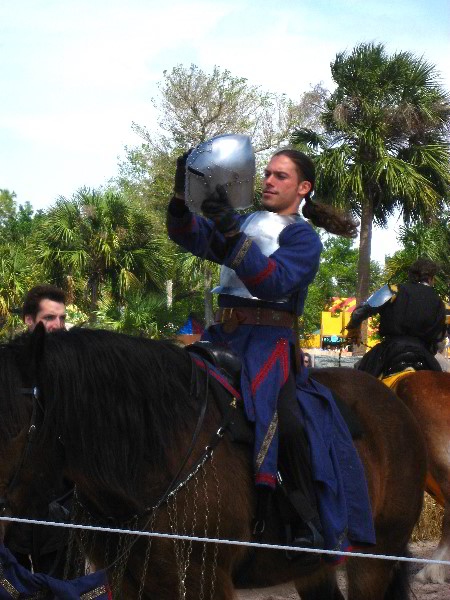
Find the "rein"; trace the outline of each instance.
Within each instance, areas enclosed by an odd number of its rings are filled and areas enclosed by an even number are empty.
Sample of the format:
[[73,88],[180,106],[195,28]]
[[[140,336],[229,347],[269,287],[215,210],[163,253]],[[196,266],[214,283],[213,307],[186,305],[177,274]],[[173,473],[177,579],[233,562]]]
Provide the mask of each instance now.
[[27,440],[26,445],[21,457],[18,467],[13,476],[12,480],[10,481],[6,490],[6,495],[10,489],[14,487],[24,466],[25,463],[31,452],[37,429],[37,422],[38,408],[43,415],[44,411],[42,404],[39,399],[39,391],[37,387],[31,388],[22,388],[19,390],[22,395],[27,395],[32,397],[32,412],[30,424],[27,435]]

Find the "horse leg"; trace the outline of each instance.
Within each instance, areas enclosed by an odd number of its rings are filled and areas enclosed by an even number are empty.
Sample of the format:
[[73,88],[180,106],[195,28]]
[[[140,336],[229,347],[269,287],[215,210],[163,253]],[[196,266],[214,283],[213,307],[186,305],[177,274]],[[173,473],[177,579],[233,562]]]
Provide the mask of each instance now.
[[[432,555],[432,559],[439,560],[450,560],[450,503],[445,503],[441,537],[438,546]],[[428,564],[417,573],[416,579],[422,583],[427,583],[427,582],[443,584],[445,582],[446,574],[446,565],[434,564]]]
[[408,570],[405,562],[397,563],[393,564],[392,561],[368,558],[362,558],[358,557],[349,559],[347,565],[348,589],[347,600],[406,600],[409,594],[408,577]]
[[[213,579],[210,573],[205,573],[204,566],[191,561],[183,585],[179,585],[179,573],[172,572],[170,577],[166,577],[161,571],[157,582],[151,580],[146,582],[143,589],[142,600],[174,600],[178,598],[185,598],[185,600],[197,600],[202,597],[214,600],[233,600],[235,596],[234,588],[229,572],[217,567]],[[137,600],[141,583],[140,579],[141,573],[139,568],[139,576],[135,573],[131,574],[128,568],[123,581],[121,599],[126,600]],[[201,581],[205,575],[208,575],[202,585]]]
[[[362,557],[354,557],[347,560],[348,600],[406,600],[409,596],[409,569],[406,562]],[[420,501],[414,503],[412,494],[410,494],[408,503],[401,508],[402,503],[397,501],[383,506],[385,513],[390,513],[388,520],[383,514],[378,514],[376,519],[377,527],[377,544],[369,552],[379,555],[408,557],[407,545],[414,525],[420,513]],[[414,511],[409,514],[408,509]],[[397,509],[401,511],[400,515]]]
[[[136,542],[128,559],[121,584],[120,600],[174,600],[181,598],[185,600],[196,600],[203,598],[210,600],[231,600],[235,598],[231,574],[231,566],[236,547],[221,545],[217,548],[212,544],[192,543],[162,538],[150,538],[140,537]],[[163,531],[167,529],[166,515],[161,514],[158,523],[158,528]],[[114,572],[110,581],[118,585],[114,580]],[[147,564],[146,559],[147,550],[149,552]]]
[[310,581],[306,578],[294,580],[294,584],[297,591],[302,600],[344,600],[344,597],[337,584],[335,567],[327,567],[321,571],[319,577]]

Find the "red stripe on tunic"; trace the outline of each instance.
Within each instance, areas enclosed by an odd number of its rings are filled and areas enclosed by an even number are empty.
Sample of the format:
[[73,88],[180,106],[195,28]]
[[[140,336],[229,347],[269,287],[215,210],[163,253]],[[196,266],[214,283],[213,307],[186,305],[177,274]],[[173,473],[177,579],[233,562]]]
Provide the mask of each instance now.
[[276,484],[276,478],[274,475],[264,474],[257,474],[255,477],[255,484],[265,484],[269,485],[273,488]]
[[282,384],[286,383],[289,371],[289,348],[288,341],[284,339],[280,339],[277,343],[274,350],[267,361],[262,367],[259,372],[253,380],[252,385],[252,394],[255,394],[257,389],[266,378],[274,366],[277,360],[280,360],[283,376]]
[[262,271],[256,275],[248,277],[240,277],[243,282],[247,285],[257,285],[262,282],[272,274],[276,267],[276,262],[272,259],[269,258],[267,267]]

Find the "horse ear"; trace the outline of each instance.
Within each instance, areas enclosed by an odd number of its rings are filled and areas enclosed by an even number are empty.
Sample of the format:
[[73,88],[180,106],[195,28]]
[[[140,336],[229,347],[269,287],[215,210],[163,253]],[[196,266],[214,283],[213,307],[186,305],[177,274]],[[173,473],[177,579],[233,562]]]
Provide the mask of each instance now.
[[42,361],[44,349],[46,332],[45,327],[41,321],[35,327],[30,338],[30,346],[29,350],[30,356],[30,371],[32,374],[34,382],[37,382],[39,371],[41,361]]
[[44,324],[42,322],[38,322],[35,327],[32,333],[31,338],[32,344],[36,349],[40,349],[43,345],[46,332]]

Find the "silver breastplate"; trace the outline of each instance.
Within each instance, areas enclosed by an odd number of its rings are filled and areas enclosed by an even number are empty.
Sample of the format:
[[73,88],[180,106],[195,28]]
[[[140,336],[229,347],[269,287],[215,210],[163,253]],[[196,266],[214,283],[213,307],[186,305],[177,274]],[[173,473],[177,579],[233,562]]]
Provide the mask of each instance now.
[[[241,224],[240,231],[244,232],[259,248],[264,256],[269,256],[275,252],[279,247],[279,236],[285,227],[296,222],[302,218],[298,215],[279,215],[275,213],[267,211],[259,211],[248,216]],[[213,289],[212,293],[232,295],[250,299],[260,300],[251,294],[237,275],[234,270],[226,266],[222,265],[220,273],[220,285]],[[288,297],[276,300],[281,303],[288,301]]]

